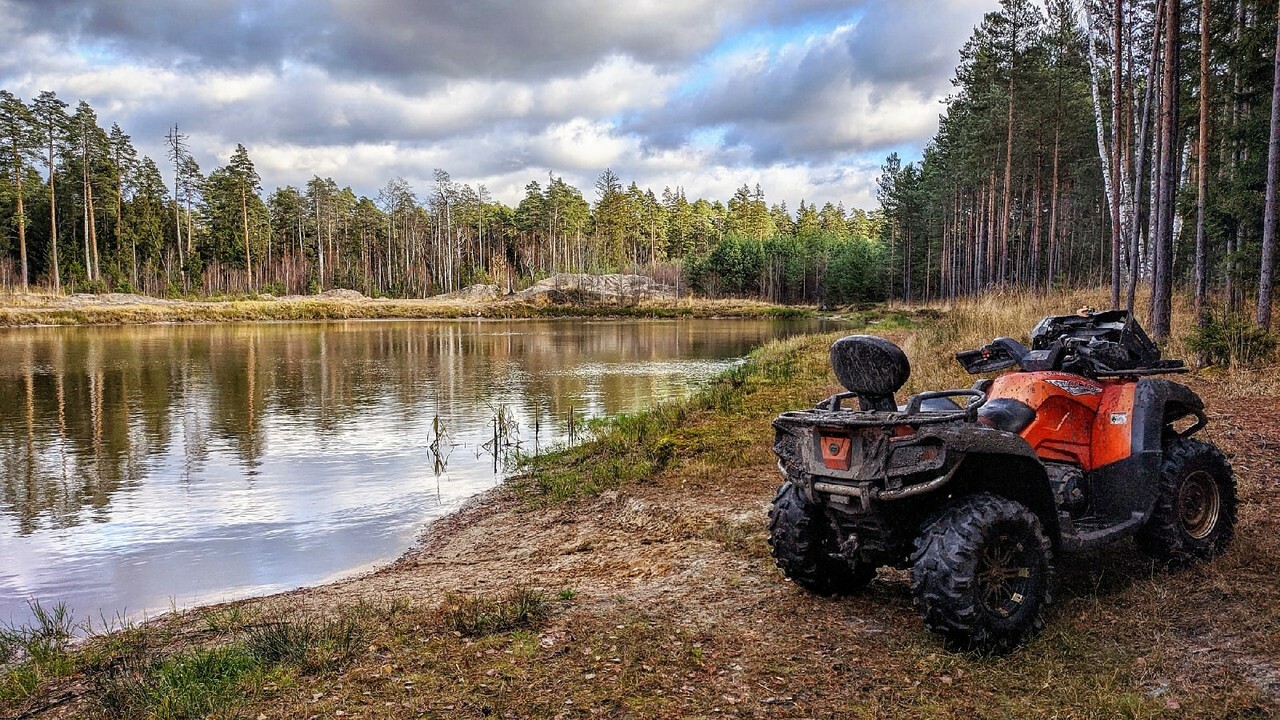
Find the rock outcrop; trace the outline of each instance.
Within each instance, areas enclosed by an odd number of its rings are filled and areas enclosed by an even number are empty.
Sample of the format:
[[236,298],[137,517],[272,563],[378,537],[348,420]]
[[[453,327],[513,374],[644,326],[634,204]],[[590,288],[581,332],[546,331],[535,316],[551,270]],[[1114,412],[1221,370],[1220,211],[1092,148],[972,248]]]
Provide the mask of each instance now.
[[595,275],[559,273],[543,280],[526,289],[515,294],[515,298],[526,302],[541,303],[623,303],[676,298],[675,292],[671,286],[659,283],[646,276],[617,274]]
[[433,296],[432,300],[472,302],[490,302],[498,299],[500,293],[497,285],[491,284],[476,284],[451,292]]

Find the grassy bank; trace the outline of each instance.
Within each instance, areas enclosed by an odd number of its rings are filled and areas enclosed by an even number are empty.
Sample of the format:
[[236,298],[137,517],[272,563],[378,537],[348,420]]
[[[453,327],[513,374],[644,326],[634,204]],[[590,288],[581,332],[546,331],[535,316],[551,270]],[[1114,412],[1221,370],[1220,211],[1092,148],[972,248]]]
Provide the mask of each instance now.
[[[418,551],[387,570],[330,587],[187,613],[92,639],[74,650],[56,613],[35,627],[0,637],[0,716],[9,717],[717,717],[1271,717],[1280,712],[1280,523],[1271,511],[1280,498],[1275,369],[1215,371],[1188,378],[1210,406],[1208,436],[1234,455],[1242,503],[1237,544],[1214,564],[1169,573],[1126,548],[1062,561],[1061,584],[1046,633],[1008,657],[983,659],[950,653],[923,627],[911,605],[905,574],[884,569],[864,594],[832,600],[810,596],[784,580],[768,558],[763,516],[776,483],[769,420],[781,410],[806,406],[837,389],[826,360],[831,335],[773,342],[691,399],[602,424],[591,442],[539,459],[498,493],[434,528]],[[870,314],[867,322],[905,347],[914,367],[908,391],[970,384],[950,355],[1000,335],[1024,334],[1045,310],[1069,309],[1097,298],[1066,295],[1048,300],[1009,298],[964,306]]]
[[316,297],[280,299],[237,298],[214,301],[155,300],[133,296],[113,298],[0,295],[0,326],[73,325],[120,325],[124,324],[371,319],[528,318],[547,317],[614,317],[633,318],[724,317],[793,319],[814,316],[813,308],[781,306],[756,301],[695,299],[643,301],[636,303],[560,304],[532,303],[509,300],[484,301],[356,299]]

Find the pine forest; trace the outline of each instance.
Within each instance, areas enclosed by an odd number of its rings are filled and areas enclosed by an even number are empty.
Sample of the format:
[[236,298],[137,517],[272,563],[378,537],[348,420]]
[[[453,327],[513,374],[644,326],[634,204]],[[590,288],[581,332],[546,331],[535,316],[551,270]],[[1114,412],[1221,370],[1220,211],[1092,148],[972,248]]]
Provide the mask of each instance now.
[[885,300],[943,301],[999,289],[1039,290],[1107,286],[1113,307],[1138,306],[1155,337],[1168,337],[1173,293],[1187,292],[1203,325],[1228,316],[1270,328],[1276,240],[1276,189],[1280,149],[1280,44],[1276,2],[1257,0],[1002,0],[964,44],[936,134],[916,162],[888,155],[877,183],[878,209],[770,201],[750,178],[728,199],[688,198],[681,187],[642,188],[603,168],[593,188],[576,188],[553,173],[529,181],[515,208],[496,201],[483,184],[459,183],[441,168],[423,188],[392,177],[373,197],[359,196],[339,179],[315,176],[302,187],[264,188],[248,149],[238,144],[224,167],[199,168],[180,126],[168,130],[165,158],[140,157],[128,134],[82,101],[72,105],[50,90],[25,99],[0,90],[0,285],[13,291],[36,287],[55,292],[131,292],[176,296],[254,293],[301,294],[346,287],[372,296],[425,297],[484,282],[508,291],[555,272],[644,273],[689,293],[828,305]]

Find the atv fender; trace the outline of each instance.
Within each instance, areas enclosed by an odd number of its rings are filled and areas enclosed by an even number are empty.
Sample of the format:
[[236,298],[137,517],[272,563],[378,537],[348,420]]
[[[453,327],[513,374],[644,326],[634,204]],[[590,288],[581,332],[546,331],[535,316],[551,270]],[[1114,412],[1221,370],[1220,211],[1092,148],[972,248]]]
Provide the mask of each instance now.
[[1019,435],[975,424],[962,424],[939,430],[938,434],[944,437],[949,454],[960,457],[945,491],[952,496],[964,496],[984,492],[989,492],[1021,503],[1037,515],[1056,548],[1060,540],[1059,522],[1051,485],[1045,467],[1031,446]]
[[[1143,379],[1138,381],[1134,393],[1129,457],[1096,468],[1088,474],[1089,492],[1095,511],[1112,523],[1123,523],[1135,517],[1144,522],[1150,517],[1157,499],[1156,478],[1162,461],[1164,444],[1172,437],[1171,432],[1183,437],[1188,437],[1198,431],[1205,423],[1204,406],[1198,395],[1184,385],[1162,379]],[[1189,416],[1197,419],[1193,425],[1180,433],[1169,430],[1172,423]]]

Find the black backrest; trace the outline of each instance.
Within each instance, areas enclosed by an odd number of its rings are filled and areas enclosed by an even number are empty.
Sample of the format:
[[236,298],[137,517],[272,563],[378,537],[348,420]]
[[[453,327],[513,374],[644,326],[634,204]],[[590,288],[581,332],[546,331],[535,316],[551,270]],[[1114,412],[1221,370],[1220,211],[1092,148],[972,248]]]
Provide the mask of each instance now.
[[833,343],[830,350],[831,365],[838,379],[847,390],[856,394],[864,400],[864,409],[897,409],[892,396],[906,383],[910,373],[909,361],[901,349],[893,343],[880,337],[865,335],[855,335],[842,338]]

